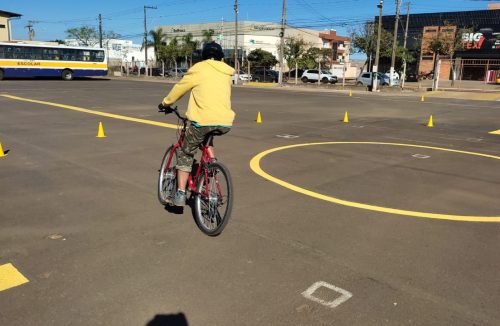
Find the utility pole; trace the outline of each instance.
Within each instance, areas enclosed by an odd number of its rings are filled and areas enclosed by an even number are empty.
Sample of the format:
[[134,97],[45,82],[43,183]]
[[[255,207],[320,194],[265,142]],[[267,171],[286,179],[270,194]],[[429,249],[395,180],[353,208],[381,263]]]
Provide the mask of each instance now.
[[32,41],[34,39],[35,33],[34,26],[33,24],[38,22],[36,21],[29,20],[27,26],[26,24],[25,28],[28,28],[28,36],[30,41]]
[[102,24],[102,17],[100,13],[98,17],[99,23],[99,40],[100,48],[103,48],[103,42],[102,44],[103,39]]
[[147,41],[147,9],[157,9],[157,7],[155,6],[148,6],[144,5],[144,39],[145,59],[145,67],[146,77],[148,74],[148,61],[147,48],[148,50]]
[[239,76],[238,57],[238,11],[239,13],[238,4],[238,0],[235,0],[234,8],[235,16],[235,40],[234,59],[234,67],[236,76],[235,81],[236,86],[238,83]]
[[[410,2],[408,2],[407,5],[407,10],[406,25],[405,30],[404,41],[403,46],[406,51],[407,38],[408,36],[409,21],[410,15]],[[406,80],[406,68],[407,64],[406,59],[406,54],[405,57],[403,59],[403,71],[401,83],[401,87],[404,88],[405,78]]]
[[382,19],[383,5],[383,0],[379,0],[379,4],[377,6],[379,9],[379,13],[378,32],[375,62],[372,69],[372,92],[373,92],[377,91],[378,81],[378,68],[380,52],[381,32]]
[[390,74],[390,86],[393,86],[394,72],[395,63],[396,57],[397,39],[397,35],[399,23],[399,19],[400,9],[401,0],[396,0],[396,15],[395,20],[394,35],[392,53],[391,61]]
[[279,81],[280,86],[283,86],[283,75],[284,55],[284,38],[286,23],[286,11],[287,1],[283,0],[282,17],[281,31],[279,35],[280,37],[280,63],[279,78],[278,83]]

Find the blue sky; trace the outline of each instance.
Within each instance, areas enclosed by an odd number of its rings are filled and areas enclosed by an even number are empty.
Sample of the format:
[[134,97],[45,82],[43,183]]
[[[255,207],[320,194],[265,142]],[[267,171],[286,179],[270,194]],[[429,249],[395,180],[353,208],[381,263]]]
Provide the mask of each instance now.
[[[81,1],[55,0],[45,1],[33,0],[23,1],[0,2],[0,10],[15,12],[23,15],[20,20],[13,20],[13,38],[18,39],[27,39],[27,24],[29,20],[34,21],[35,40],[45,40],[64,39],[68,28],[86,25],[98,27],[98,14],[103,14],[103,28],[117,33],[140,44],[143,31],[143,5],[157,6],[157,10],[148,10],[148,29],[161,25],[220,21],[223,17],[227,21],[234,21],[233,0],[147,0],[143,1],[129,0],[89,0]],[[378,0],[288,0],[287,17],[288,23],[296,27],[309,28],[320,30],[335,28],[340,35],[349,35],[349,30],[368,20],[372,20],[378,13]],[[249,20],[279,22],[281,17],[282,0],[239,0],[239,20]],[[446,11],[475,10],[486,9],[488,2],[496,2],[485,0],[411,0],[411,13],[420,13]],[[395,14],[395,0],[385,0],[384,14]]]

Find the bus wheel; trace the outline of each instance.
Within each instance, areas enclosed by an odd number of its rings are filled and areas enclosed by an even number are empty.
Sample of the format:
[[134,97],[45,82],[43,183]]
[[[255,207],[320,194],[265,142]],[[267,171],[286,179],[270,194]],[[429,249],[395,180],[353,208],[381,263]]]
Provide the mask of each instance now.
[[4,77],[4,72],[1,68],[0,70],[0,79],[1,81]]
[[72,71],[68,69],[64,69],[62,72],[61,76],[63,80],[67,80],[68,81],[73,79],[73,73]]

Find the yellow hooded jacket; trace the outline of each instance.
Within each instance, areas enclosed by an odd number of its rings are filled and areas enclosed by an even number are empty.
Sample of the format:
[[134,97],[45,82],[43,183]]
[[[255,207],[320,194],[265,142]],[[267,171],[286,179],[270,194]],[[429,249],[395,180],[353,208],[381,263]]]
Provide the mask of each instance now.
[[163,105],[171,105],[181,98],[184,94],[191,90],[187,113],[186,114],[189,120],[193,121],[202,126],[232,126],[235,114],[231,107],[231,76],[234,74],[235,70],[223,62],[210,59],[198,63],[191,67],[181,80],[174,87],[170,92],[163,100]]

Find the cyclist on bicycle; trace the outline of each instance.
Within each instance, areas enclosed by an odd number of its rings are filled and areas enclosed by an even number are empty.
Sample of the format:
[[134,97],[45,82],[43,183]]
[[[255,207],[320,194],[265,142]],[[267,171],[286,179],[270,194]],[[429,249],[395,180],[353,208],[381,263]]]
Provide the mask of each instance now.
[[[220,134],[225,134],[231,129],[235,115],[231,107],[231,78],[235,70],[223,62],[224,54],[221,46],[215,42],[211,42],[204,45],[202,52],[202,61],[192,66],[184,76],[163,100],[158,108],[163,109],[172,105],[186,93],[191,90],[190,98],[186,115],[191,122],[186,131],[184,143],[177,154],[177,168],[178,189],[173,198],[173,206],[184,206],[186,202],[186,185],[198,147],[209,133],[216,131]],[[210,144],[210,154],[214,157],[212,148],[213,144]]]

